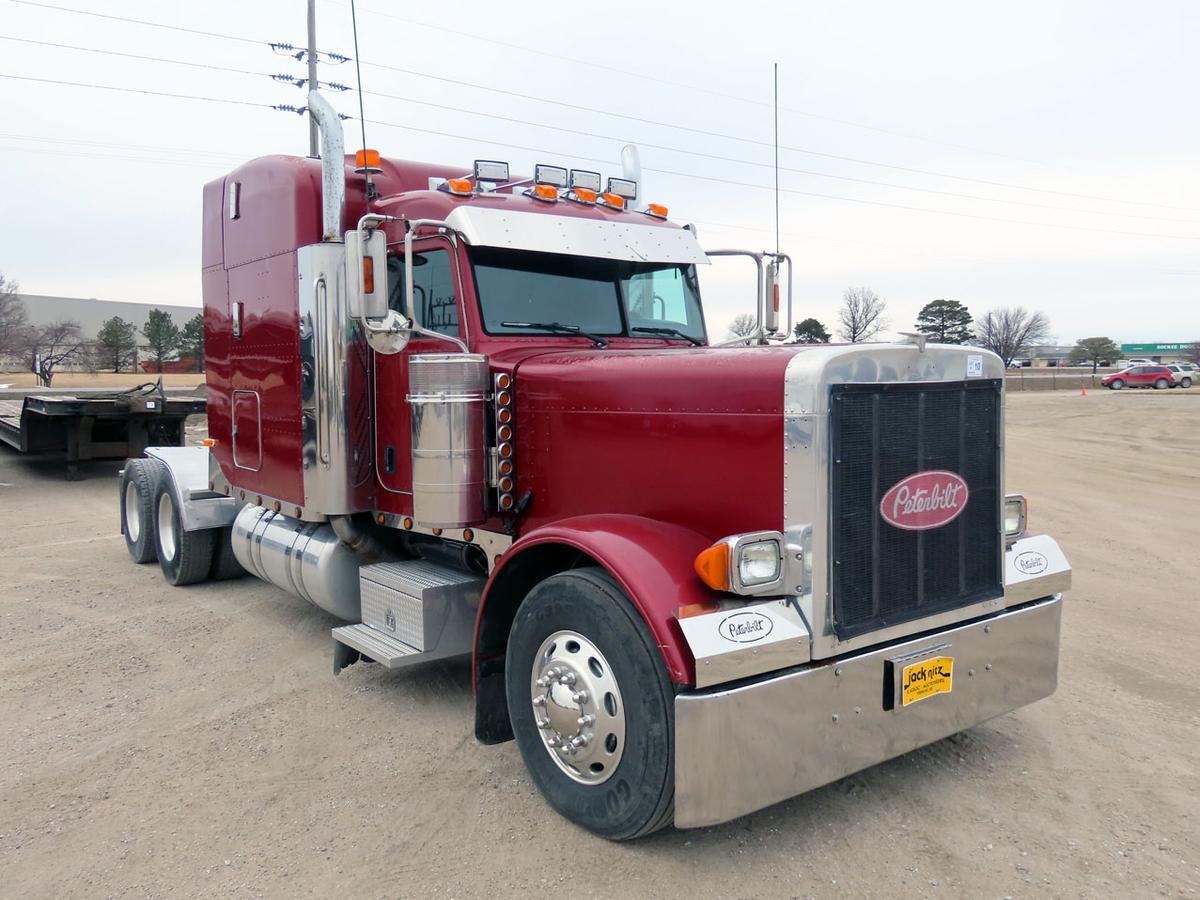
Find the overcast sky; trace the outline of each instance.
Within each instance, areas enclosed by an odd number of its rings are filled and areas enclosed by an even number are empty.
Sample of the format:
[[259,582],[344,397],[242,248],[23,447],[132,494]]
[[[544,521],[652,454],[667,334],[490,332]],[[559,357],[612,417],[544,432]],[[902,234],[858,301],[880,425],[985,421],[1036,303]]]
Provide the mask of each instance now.
[[[363,0],[358,10],[361,59],[411,70],[411,74],[364,65],[364,88],[448,107],[366,96],[366,118],[394,124],[368,126],[367,142],[389,156],[464,165],[479,157],[505,159],[525,173],[539,160],[619,173],[618,150],[625,141],[641,143],[647,199],[668,205],[674,220],[695,222],[706,248],[773,246],[771,63],[780,62],[782,244],[796,258],[798,314],[831,323],[845,287],[867,285],[887,299],[892,332],[911,329],[919,307],[936,298],[959,299],[977,314],[997,305],[1018,305],[1045,310],[1060,341],[1100,334],[1127,341],[1200,339],[1200,178],[1197,174],[1200,5],[1194,2],[954,2],[634,3],[579,4],[446,2],[420,6]],[[0,78],[0,269],[26,292],[198,305],[201,185],[254,155],[307,152],[307,124],[294,114],[229,103],[159,97]],[[303,91],[260,73],[304,76],[304,64],[267,48],[267,41],[305,42],[304,0],[178,2],[49,0],[61,6],[246,38],[231,41],[0,0],[0,73],[270,104],[304,104]],[[749,272],[726,260],[701,275],[713,336],[753,303]],[[321,48],[354,56],[348,2],[319,0],[318,29]],[[11,37],[248,70],[242,74],[11,41]],[[353,85],[353,64],[321,67],[321,78]],[[627,115],[626,119],[517,97],[514,93]],[[341,112],[358,114],[353,93],[330,95]]]

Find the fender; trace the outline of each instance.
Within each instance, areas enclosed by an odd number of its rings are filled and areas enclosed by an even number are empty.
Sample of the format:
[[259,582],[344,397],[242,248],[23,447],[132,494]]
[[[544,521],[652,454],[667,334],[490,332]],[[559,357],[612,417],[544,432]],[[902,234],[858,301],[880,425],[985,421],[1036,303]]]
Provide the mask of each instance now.
[[[694,684],[694,660],[677,622],[676,611],[679,607],[712,600],[713,594],[694,573],[694,557],[713,542],[689,528],[637,516],[618,514],[596,514],[564,519],[533,530],[513,544],[493,571],[482,595],[476,622],[474,644],[474,682],[477,736],[486,743],[507,739],[507,710],[503,705],[503,643],[525,588],[555,573],[577,566],[581,555],[606,569],[618,582],[642,616],[660,650],[670,679],[680,685]],[[522,561],[535,561],[532,572],[522,573]]]

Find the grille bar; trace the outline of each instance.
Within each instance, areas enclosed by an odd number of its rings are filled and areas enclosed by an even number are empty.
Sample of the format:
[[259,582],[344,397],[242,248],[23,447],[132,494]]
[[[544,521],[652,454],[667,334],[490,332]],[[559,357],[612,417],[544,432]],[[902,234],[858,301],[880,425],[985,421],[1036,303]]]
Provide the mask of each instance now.
[[[974,380],[967,382],[835,385],[831,387],[831,594],[834,630],[841,640],[997,597],[1002,594],[1000,433],[1001,387],[999,380]],[[879,503],[892,487],[915,473],[945,471],[956,473],[967,486],[967,503],[955,519],[939,527],[916,530],[901,529],[883,519]]]

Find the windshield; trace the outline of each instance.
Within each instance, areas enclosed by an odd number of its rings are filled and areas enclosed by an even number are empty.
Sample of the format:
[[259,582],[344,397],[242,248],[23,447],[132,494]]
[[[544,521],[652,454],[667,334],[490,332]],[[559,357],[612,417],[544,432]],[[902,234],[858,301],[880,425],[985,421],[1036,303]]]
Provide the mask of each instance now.
[[527,334],[539,332],[529,325],[541,323],[570,327],[596,335],[668,338],[682,337],[702,341],[705,337],[695,267],[691,265],[634,262],[478,247],[470,249],[485,331],[491,334]]

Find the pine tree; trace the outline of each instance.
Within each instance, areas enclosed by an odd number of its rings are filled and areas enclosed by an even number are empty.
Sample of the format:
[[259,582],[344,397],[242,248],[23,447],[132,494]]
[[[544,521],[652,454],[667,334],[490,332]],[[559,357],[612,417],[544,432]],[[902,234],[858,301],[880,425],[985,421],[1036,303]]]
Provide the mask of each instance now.
[[170,314],[158,309],[154,309],[150,311],[146,325],[142,328],[142,333],[146,340],[158,373],[162,373],[162,365],[173,352],[178,349],[180,342],[180,331],[174,323]]
[[97,340],[105,366],[111,365],[113,373],[117,373],[129,367],[133,361],[137,345],[135,325],[116,315],[104,322],[98,334]]
[[973,318],[966,307],[957,300],[938,299],[927,304],[918,315],[916,326],[918,332],[927,335],[937,343],[954,344],[963,344],[971,341],[973,334],[972,326]]
[[801,321],[794,326],[793,332],[796,343],[806,344],[829,343],[831,336],[825,327],[819,320],[810,317]]

